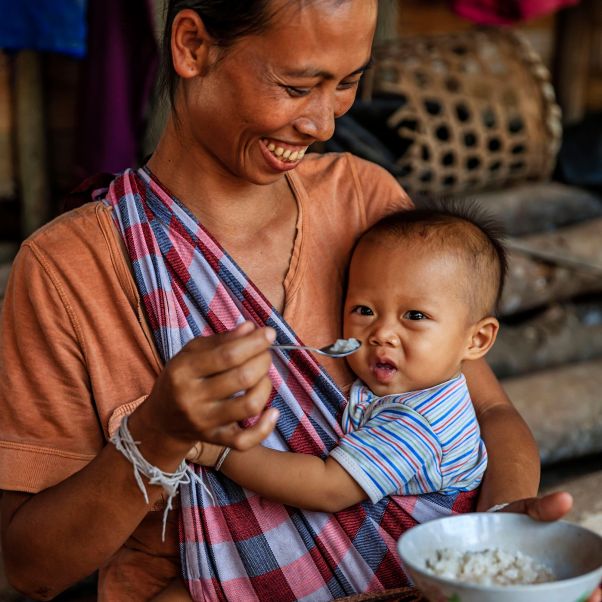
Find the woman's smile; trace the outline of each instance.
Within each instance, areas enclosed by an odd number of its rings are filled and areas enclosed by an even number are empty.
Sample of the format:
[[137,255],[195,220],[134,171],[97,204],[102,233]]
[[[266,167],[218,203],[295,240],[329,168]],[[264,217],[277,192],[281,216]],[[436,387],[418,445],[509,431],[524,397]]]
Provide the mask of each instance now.
[[308,147],[307,145],[301,146],[290,145],[274,139],[262,138],[260,142],[261,151],[269,165],[274,169],[278,171],[287,171],[292,169],[297,166],[304,156]]

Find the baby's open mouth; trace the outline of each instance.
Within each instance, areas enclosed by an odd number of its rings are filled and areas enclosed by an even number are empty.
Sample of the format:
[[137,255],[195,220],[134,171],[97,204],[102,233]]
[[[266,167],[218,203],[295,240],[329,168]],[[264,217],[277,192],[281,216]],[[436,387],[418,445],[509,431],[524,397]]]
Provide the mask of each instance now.
[[376,379],[381,382],[387,382],[391,380],[397,371],[397,367],[391,362],[387,361],[376,361],[372,367],[372,371]]

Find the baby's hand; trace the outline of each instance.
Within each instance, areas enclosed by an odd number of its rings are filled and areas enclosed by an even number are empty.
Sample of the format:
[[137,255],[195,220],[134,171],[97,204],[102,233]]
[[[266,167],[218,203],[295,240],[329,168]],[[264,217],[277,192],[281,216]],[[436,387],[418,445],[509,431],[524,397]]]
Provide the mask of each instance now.
[[214,467],[221,453],[225,447],[205,442],[197,442],[189,451],[186,455],[186,459],[196,464],[197,464],[209,467]]

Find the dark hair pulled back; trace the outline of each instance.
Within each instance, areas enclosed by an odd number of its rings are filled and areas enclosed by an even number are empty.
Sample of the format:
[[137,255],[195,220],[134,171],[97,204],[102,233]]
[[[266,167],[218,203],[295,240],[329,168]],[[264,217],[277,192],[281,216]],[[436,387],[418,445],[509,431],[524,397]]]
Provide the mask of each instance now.
[[218,46],[225,48],[231,45],[238,39],[247,35],[258,34],[265,30],[269,25],[274,13],[268,9],[273,0],[169,0],[166,12],[166,18],[162,46],[161,88],[169,94],[170,101],[173,106],[178,79],[172,64],[171,39],[172,27],[175,16],[183,9],[192,9],[201,17],[207,31]]

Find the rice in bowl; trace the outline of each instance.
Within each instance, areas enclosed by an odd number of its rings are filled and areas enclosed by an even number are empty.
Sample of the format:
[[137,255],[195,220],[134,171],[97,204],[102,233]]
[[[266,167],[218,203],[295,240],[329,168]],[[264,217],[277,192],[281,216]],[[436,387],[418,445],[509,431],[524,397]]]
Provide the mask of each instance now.
[[537,562],[534,558],[519,551],[510,552],[495,548],[473,551],[459,552],[449,548],[443,548],[435,551],[434,555],[426,559],[426,569],[440,577],[452,579],[474,584],[500,586],[533,584],[554,581],[555,577],[549,567]]

